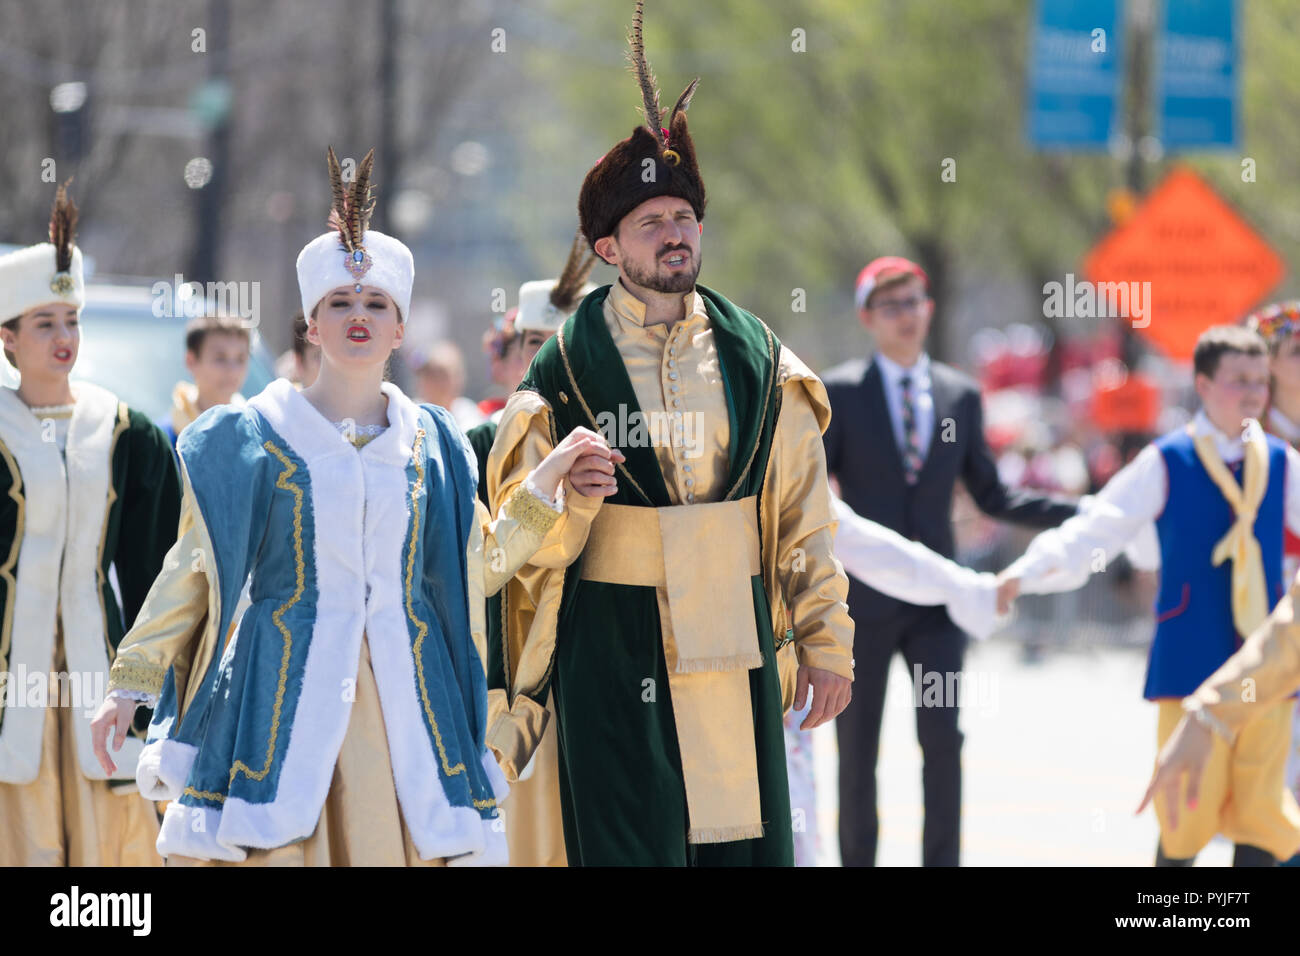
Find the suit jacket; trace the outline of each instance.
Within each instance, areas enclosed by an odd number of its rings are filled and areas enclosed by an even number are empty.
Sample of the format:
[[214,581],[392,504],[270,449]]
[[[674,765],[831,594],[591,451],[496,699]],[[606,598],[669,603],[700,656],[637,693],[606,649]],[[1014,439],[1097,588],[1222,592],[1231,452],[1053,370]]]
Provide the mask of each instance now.
[[[978,386],[972,379],[947,365],[931,361],[930,373],[935,419],[930,446],[916,484],[909,487],[904,477],[902,458],[886,404],[882,375],[876,362],[859,359],[836,366],[823,375],[833,414],[824,438],[829,472],[838,478],[843,500],[857,513],[951,558],[955,550],[951,511],[954,485],[960,477],[980,509],[991,517],[1037,528],[1055,527],[1074,514],[1078,503],[1069,499],[1009,489],[999,479],[996,464],[984,437],[982,403]],[[848,604],[855,622],[880,622],[902,615],[914,606],[889,597],[852,578]]]

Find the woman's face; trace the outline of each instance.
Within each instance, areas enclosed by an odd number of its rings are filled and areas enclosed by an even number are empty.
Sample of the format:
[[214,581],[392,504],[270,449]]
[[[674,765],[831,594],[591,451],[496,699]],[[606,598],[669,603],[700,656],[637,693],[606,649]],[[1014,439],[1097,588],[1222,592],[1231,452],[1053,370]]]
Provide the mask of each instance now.
[[1292,335],[1279,344],[1270,361],[1272,376],[1275,388],[1290,395],[1300,394],[1300,336]]
[[76,307],[65,303],[51,303],[28,310],[21,315],[15,328],[0,328],[0,336],[6,349],[13,353],[17,370],[25,377],[53,378],[68,375],[76,361],[80,339],[78,311]]
[[404,329],[396,307],[389,295],[376,287],[364,285],[359,293],[351,286],[339,286],[322,298],[310,318],[306,334],[309,342],[320,346],[323,360],[341,368],[356,368],[383,364],[402,342]]

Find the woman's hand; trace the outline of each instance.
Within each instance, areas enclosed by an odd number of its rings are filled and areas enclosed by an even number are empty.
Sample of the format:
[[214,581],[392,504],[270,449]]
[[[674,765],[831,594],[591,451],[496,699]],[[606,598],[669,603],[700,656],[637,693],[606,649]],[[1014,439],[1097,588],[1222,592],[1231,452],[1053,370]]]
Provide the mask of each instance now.
[[1155,771],[1137,812],[1141,812],[1154,799],[1165,798],[1169,829],[1177,828],[1180,807],[1179,790],[1181,780],[1185,774],[1188,780],[1185,799],[1187,806],[1192,809],[1196,807],[1202,775],[1213,748],[1213,732],[1189,714],[1184,714],[1176,729],[1158,756]]
[[625,456],[616,449],[612,449],[601,435],[584,427],[577,427],[553,449],[532,473],[532,480],[539,490],[554,499],[560,483],[567,474],[574,489],[585,496],[607,496],[616,492],[617,486],[613,477],[615,464],[625,460]]
[[116,772],[116,766],[109,754],[107,746],[110,736],[113,736],[112,751],[119,751],[124,743],[139,701],[117,697],[107,697],[91,721],[92,740],[94,753],[110,777]]
[[999,616],[1006,616],[1010,613],[1019,594],[1020,582],[1019,577],[1009,577],[1005,570],[997,576],[997,587],[996,596],[997,612]]

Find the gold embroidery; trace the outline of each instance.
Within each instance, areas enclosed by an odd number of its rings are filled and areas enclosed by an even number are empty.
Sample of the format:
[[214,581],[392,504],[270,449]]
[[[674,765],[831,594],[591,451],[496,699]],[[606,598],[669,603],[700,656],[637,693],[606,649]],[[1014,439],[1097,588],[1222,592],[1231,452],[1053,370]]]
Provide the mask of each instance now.
[[545,536],[559,519],[559,514],[521,484],[514,491],[506,501],[504,509],[507,516],[516,520],[526,530]]
[[[0,576],[6,583],[6,605],[3,623],[0,627],[0,671],[8,677],[8,657],[10,650],[16,595],[16,578],[14,572],[25,528],[25,502],[22,479],[17,463],[6,445],[0,441],[0,453],[11,476],[11,483],[8,493],[17,506],[17,513],[13,538],[9,554],[0,569]],[[0,694],[0,716],[3,708],[3,694]]]
[[161,691],[166,672],[161,666],[145,661],[118,658],[114,660],[110,668],[110,686],[114,689],[141,691],[157,696]]
[[197,798],[211,800],[217,802],[224,803],[227,795],[206,791],[198,791],[191,787],[186,787],[183,791],[183,795],[189,795]]
[[[427,625],[417,617],[414,611],[412,586],[417,542],[419,531],[419,493],[424,484],[424,468],[422,462],[422,447],[425,437],[425,432],[422,428],[417,430],[413,446],[412,462],[416,471],[416,481],[411,490],[411,529],[405,578],[405,604],[408,617],[417,630],[417,637],[413,645],[414,658],[419,689],[425,713],[433,732],[444,773],[449,777],[466,771],[465,763],[461,762],[452,767],[449,763],[441,735],[433,712],[426,685],[421,651],[428,629]],[[472,800],[474,806],[480,809],[496,807],[495,798],[487,800]]]
[[[296,586],[294,594],[272,614],[272,620],[283,636],[284,645],[264,767],[258,772],[239,760],[235,761],[229,772],[228,787],[232,785],[237,774],[241,772],[252,779],[260,781],[269,773],[276,744],[292,649],[292,634],[283,622],[283,615],[299,601],[305,589],[305,567],[302,538],[302,514],[303,492],[299,486],[288,481],[298,467],[271,441],[266,440],[263,447],[277,457],[285,469],[277,476],[276,487],[290,492],[294,495],[293,516],[293,537]],[[205,791],[199,791],[187,786],[182,793],[198,798],[224,802],[225,796]]]

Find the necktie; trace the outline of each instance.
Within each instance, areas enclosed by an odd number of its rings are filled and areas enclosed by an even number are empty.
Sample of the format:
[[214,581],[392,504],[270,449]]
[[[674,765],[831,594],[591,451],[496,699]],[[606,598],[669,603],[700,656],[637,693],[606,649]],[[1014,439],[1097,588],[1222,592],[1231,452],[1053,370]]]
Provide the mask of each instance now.
[[910,375],[905,375],[900,379],[901,393],[902,443],[901,452],[905,479],[909,485],[915,484],[922,466],[923,460],[916,423],[915,403],[911,392],[912,380]]

